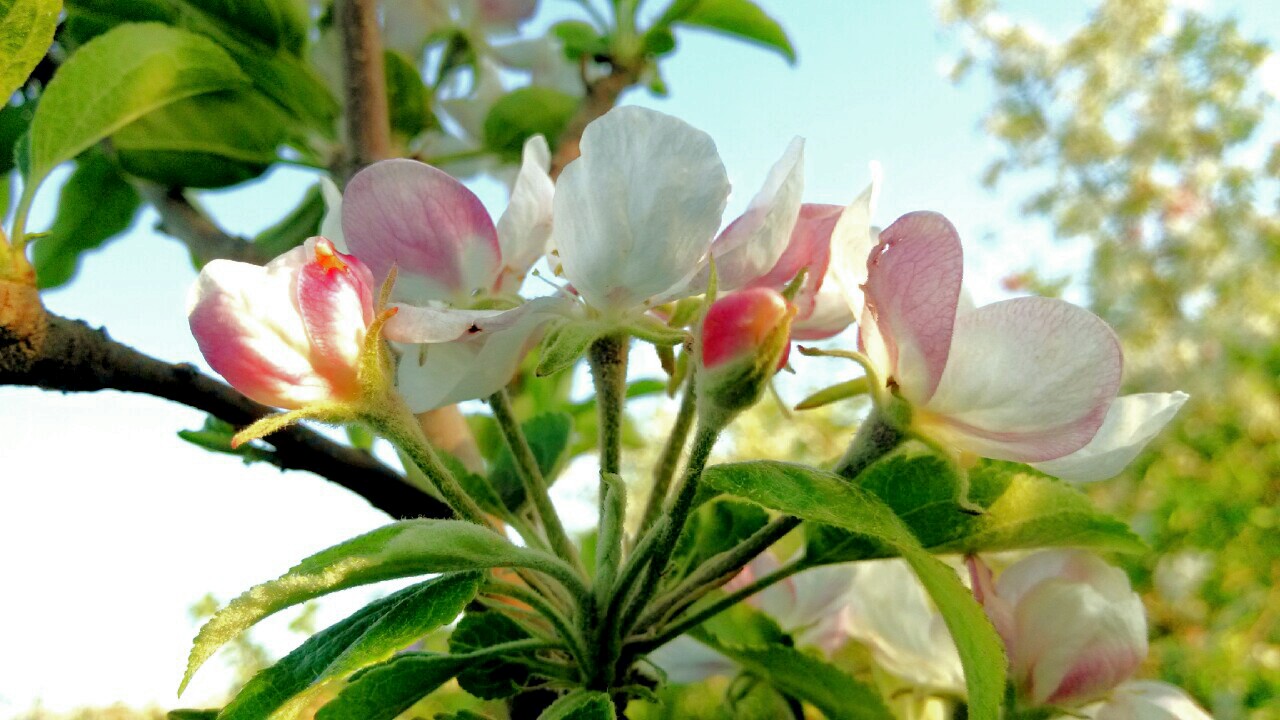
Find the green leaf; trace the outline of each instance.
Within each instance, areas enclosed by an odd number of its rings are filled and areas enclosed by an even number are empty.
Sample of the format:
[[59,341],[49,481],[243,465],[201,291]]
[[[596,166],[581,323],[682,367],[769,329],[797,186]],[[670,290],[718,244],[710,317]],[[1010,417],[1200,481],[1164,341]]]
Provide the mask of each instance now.
[[384,659],[432,630],[453,620],[476,594],[481,578],[480,573],[460,573],[440,577],[412,586],[368,605],[342,621],[313,636],[274,665],[255,675],[217,717],[221,720],[264,720],[283,707],[300,704],[299,695],[315,685]]
[[[1128,553],[1144,553],[1147,548],[1123,522],[1097,511],[1084,494],[1067,484],[1020,464],[987,460],[969,471],[971,500],[986,510],[980,517],[962,513],[955,501],[955,477],[945,462],[933,455],[897,456],[876,463],[860,477],[860,486],[883,500],[906,523],[925,546],[935,553],[972,553],[1060,546],[1073,546]],[[809,529],[808,562],[823,564],[884,557],[894,551],[854,533],[830,527]]]
[[265,255],[274,257],[302,244],[306,239],[319,234],[321,225],[326,209],[320,185],[316,184],[310,187],[298,205],[286,216],[254,237],[253,243],[261,248]]
[[608,694],[598,691],[579,689],[561,697],[544,710],[539,716],[539,720],[611,720],[617,718],[614,706]]
[[820,390],[808,396],[795,406],[795,410],[805,410],[817,408],[859,395],[867,393],[869,388],[866,376],[840,383]]
[[15,151],[21,137],[27,132],[36,103],[29,101],[19,105],[0,105],[0,175],[8,174],[15,166]]
[[119,163],[129,173],[168,187],[216,188],[235,184],[261,175],[277,157],[276,150],[288,136],[284,117],[275,104],[255,91],[237,90],[209,93],[180,100],[148,114],[118,131],[112,137]]
[[739,37],[777,51],[793,64],[796,60],[795,50],[782,27],[751,0],[676,0],[659,21],[658,26],[671,22],[700,27]]
[[833,525],[861,534],[892,548],[910,564],[944,618],[959,651],[967,679],[970,717],[991,720],[997,718],[1003,699],[1007,665],[1001,642],[982,609],[951,568],[928,553],[904,522],[879,498],[834,474],[798,464],[759,461],[715,466],[704,472],[704,482],[720,491],[736,495],[807,521]]
[[195,430],[182,430],[177,433],[180,439],[209,451],[240,456],[246,463],[271,461],[272,453],[257,447],[252,443],[246,443],[234,449],[230,443],[237,431],[236,427],[214,416],[207,416],[202,428]]
[[443,572],[451,572],[502,567],[525,567],[572,576],[573,571],[559,561],[539,551],[515,546],[495,532],[468,522],[452,520],[417,519],[394,523],[352,539],[309,557],[281,577],[248,590],[215,615],[202,627],[195,640],[180,691],[184,688],[196,670],[222,645],[260,620],[288,607],[343,589],[391,579]]
[[282,49],[294,55],[301,55],[307,39],[308,21],[306,0],[172,0],[175,4],[192,8],[231,31],[242,34],[273,49]]
[[385,54],[385,69],[391,129],[408,140],[415,137],[432,125],[434,121],[426,88],[417,67],[401,53],[389,50]]
[[535,371],[535,376],[542,377],[552,375],[572,366],[586,351],[592,342],[610,329],[606,324],[571,320],[564,320],[551,325],[544,336],[541,344],[539,361]]
[[524,143],[531,136],[541,134],[554,144],[570,119],[578,109],[579,99],[571,95],[547,87],[527,86],[506,94],[493,105],[485,119],[483,129],[486,146],[505,158],[515,161],[520,158]]
[[722,643],[707,633],[695,629],[692,636],[741,665],[748,672],[767,681],[781,692],[812,704],[831,720],[892,720],[893,716],[885,706],[878,692],[855,679],[834,665],[782,644],[747,646]]
[[170,0],[66,0],[66,16],[65,33],[72,46],[79,46],[121,24],[128,22],[159,22],[172,24],[177,21],[179,11]]
[[406,653],[381,664],[368,668],[352,678],[349,684],[342,689],[337,697],[322,707],[316,714],[316,720],[392,720],[426,696],[454,677],[468,663],[453,656],[430,653]]
[[652,316],[644,315],[632,322],[627,329],[630,334],[638,338],[657,345],[670,347],[683,344],[690,335],[684,329],[671,326]]
[[[544,413],[521,423],[522,430],[529,443],[544,478],[549,486],[553,484],[565,456],[573,430],[573,418],[566,413]],[[528,502],[523,482],[517,471],[514,458],[504,442],[497,449],[489,477],[490,483],[508,509],[519,512]]]
[[207,38],[155,23],[121,25],[87,43],[64,63],[44,91],[30,126],[30,182],[27,192],[31,193],[54,166],[76,156],[95,143],[150,112],[193,95],[242,87],[248,80],[224,50]]
[[608,53],[608,42],[606,38],[602,37],[596,28],[589,23],[583,21],[569,20],[557,23],[550,28],[550,34],[559,39],[563,45],[565,55],[572,60],[577,60],[584,56],[591,58],[599,54]]
[[[458,675],[458,683],[463,689],[481,699],[492,700],[511,697],[530,684],[532,673],[528,667],[522,663],[503,658],[493,658],[473,663],[463,672]],[[464,654],[479,651],[489,647],[519,640],[527,639],[531,636],[512,619],[498,612],[487,611],[466,614],[450,637],[449,647],[452,654]]]
[[673,575],[682,575],[719,553],[729,550],[763,527],[769,520],[768,514],[759,505],[726,498],[722,498],[704,504],[690,516],[686,530],[681,534],[675,555],[675,560],[684,570]]
[[75,169],[61,189],[55,220],[48,233],[35,241],[32,257],[40,288],[45,289],[61,286],[74,278],[82,253],[96,249],[125,231],[131,224],[141,204],[140,196],[102,153],[92,152],[81,156]]
[[216,709],[178,709],[167,712],[166,716],[167,720],[216,720],[220,710]]
[[0,104],[6,103],[18,88],[22,86],[51,45],[62,5],[61,0],[0,0]]

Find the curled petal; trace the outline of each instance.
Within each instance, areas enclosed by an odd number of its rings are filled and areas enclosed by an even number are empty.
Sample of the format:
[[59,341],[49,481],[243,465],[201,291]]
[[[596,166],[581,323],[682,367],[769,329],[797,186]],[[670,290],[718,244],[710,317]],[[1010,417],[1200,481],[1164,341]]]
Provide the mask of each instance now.
[[351,253],[346,243],[342,222],[342,192],[329,177],[321,177],[319,182],[325,206],[325,213],[322,219],[320,229],[320,236],[329,239],[338,251],[344,253]]
[[1089,443],[1079,450],[1060,458],[1033,464],[1038,470],[1071,482],[1087,482],[1111,478],[1119,474],[1165,426],[1177,413],[1189,396],[1183,392],[1127,395],[1117,398],[1108,411],[1102,425]]
[[878,242],[878,233],[871,224],[878,197],[881,175],[879,163],[872,163],[870,168],[872,180],[859,196],[843,210],[831,234],[831,267],[839,288],[844,294],[851,313],[855,318],[861,318],[865,304],[863,286],[867,280],[868,262],[872,249]]
[[574,303],[558,298],[537,298],[519,307],[488,319],[492,331],[467,336],[452,342],[405,346],[397,370],[397,385],[413,412],[422,412],[446,405],[488,396],[503,388],[511,379],[529,349],[537,340],[546,323],[573,311]]
[[539,134],[528,139],[524,145],[522,165],[513,187],[509,205],[499,220],[496,229],[503,264],[498,289],[503,292],[516,293],[528,270],[545,252],[551,229],[554,186],[548,174],[550,153],[546,140]]
[[581,157],[569,164],[557,182],[551,243],[556,249],[564,275],[590,306],[607,313],[620,314],[643,307],[650,298],[686,284],[698,270],[719,225],[730,187],[712,138],[680,120],[652,110],[628,106],[612,110],[586,127],[581,143]]
[[945,372],[932,398],[917,415],[922,428],[955,446],[985,457],[1036,463],[1062,457],[1085,446],[1097,432],[1118,390],[1122,366],[1121,349],[1112,329],[1093,314],[1063,301],[1027,296],[980,307],[957,318]]
[[367,327],[373,319],[373,278],[368,268],[355,257],[339,253],[326,238],[311,238],[303,245],[313,259],[299,269],[296,282],[297,304],[311,347],[311,362],[316,371],[326,377],[338,395],[353,396],[358,392],[357,372]]
[[443,171],[413,160],[397,159],[377,162],[354,176],[345,190],[342,212],[343,231],[350,251],[365,261],[378,279],[384,278],[394,264],[399,269],[401,279],[396,286],[396,298],[417,304],[435,300],[447,300],[469,296],[474,290],[492,290],[500,265],[500,253],[495,227],[481,202],[470,190]]
[[[803,188],[803,139],[796,137],[771,169],[762,187],[753,198],[744,212],[724,229],[712,245],[719,287],[726,291],[745,287],[770,271],[787,249],[800,213]],[[695,282],[699,289],[707,284]]]
[[456,309],[442,305],[417,306],[394,304],[398,311],[385,325],[384,336],[392,342],[423,344],[442,343],[496,331],[510,326],[518,315],[511,311],[493,310],[474,310]]
[[914,212],[903,216],[880,233],[880,240],[867,261],[866,299],[884,341],[890,365],[883,369],[897,381],[904,396],[914,404],[923,405],[932,397],[947,366],[963,273],[963,256],[959,236],[950,222],[937,212]]

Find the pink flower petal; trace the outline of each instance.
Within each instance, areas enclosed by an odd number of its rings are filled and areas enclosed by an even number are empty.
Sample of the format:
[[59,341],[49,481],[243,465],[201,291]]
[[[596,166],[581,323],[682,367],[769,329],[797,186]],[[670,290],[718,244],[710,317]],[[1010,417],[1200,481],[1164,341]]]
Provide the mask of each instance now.
[[316,371],[327,379],[338,397],[355,397],[358,393],[357,371],[367,328],[374,315],[373,304],[372,275],[366,266],[354,256],[339,253],[326,238],[311,238],[303,247],[312,253],[312,259],[299,270],[296,282],[297,304],[311,347],[311,362]]
[[495,227],[482,203],[470,190],[443,171],[413,160],[397,159],[377,162],[354,176],[346,188],[342,208],[342,221],[347,247],[370,267],[380,282],[394,264],[400,271],[395,298],[419,304],[434,300],[454,300],[464,298],[477,290],[492,290],[500,268],[500,252]]
[[1102,425],[1089,443],[1079,450],[1056,459],[1034,464],[1036,468],[1050,475],[1072,482],[1087,482],[1106,479],[1117,476],[1173,418],[1188,398],[1184,392],[1168,393],[1146,393],[1118,397],[1109,409]]
[[750,286],[770,287],[780,290],[789,284],[801,270],[807,270],[806,278],[793,302],[798,308],[797,321],[802,322],[813,313],[817,295],[827,277],[831,254],[831,235],[844,209],[840,206],[825,204],[803,204],[801,208],[787,245],[775,264],[768,272],[751,282]]
[[[734,290],[757,284],[756,279],[770,271],[790,244],[801,207],[803,187],[803,140],[796,137],[772,167],[763,185],[750,202],[746,210],[719,234],[712,246],[719,286],[723,290]],[[696,291],[705,287],[708,271],[693,280]]]
[[986,457],[1027,462],[1037,462],[1059,458],[1080,449],[1096,435],[1118,391],[1122,366],[1121,349],[1113,331],[1092,313],[1064,301],[1028,296],[981,307],[957,317],[946,370],[932,397],[915,420],[927,432],[959,448]]
[[890,365],[886,370],[899,385],[902,393],[912,404],[923,405],[932,397],[947,365],[963,274],[963,256],[959,237],[951,223],[939,213],[914,212],[903,216],[883,231],[867,262],[866,298],[885,344]]

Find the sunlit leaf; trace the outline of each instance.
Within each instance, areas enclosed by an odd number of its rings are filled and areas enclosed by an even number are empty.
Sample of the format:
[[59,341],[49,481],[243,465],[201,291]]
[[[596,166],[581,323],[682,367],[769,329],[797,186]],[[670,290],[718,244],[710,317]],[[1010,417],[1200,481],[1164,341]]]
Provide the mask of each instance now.
[[22,85],[45,54],[52,42],[62,4],[61,0],[0,0],[0,102],[5,102]]

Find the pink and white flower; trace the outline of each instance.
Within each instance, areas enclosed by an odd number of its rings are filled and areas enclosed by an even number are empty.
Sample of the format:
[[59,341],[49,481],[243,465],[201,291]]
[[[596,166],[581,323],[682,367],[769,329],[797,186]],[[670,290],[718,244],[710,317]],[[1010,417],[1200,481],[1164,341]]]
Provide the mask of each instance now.
[[1124,572],[1081,550],[1052,550],[1035,553],[1007,568],[995,582],[990,569],[977,557],[968,558],[974,593],[1004,641],[1010,664],[1010,679],[1023,701],[1035,706],[1076,707],[1103,697],[1132,676],[1147,655],[1147,627],[1143,606]]
[[1084,715],[1092,720],[1212,720],[1211,716],[1183,691],[1175,686],[1156,681],[1130,681],[1118,687],[1108,700],[1098,705],[1083,709]]
[[204,266],[188,299],[188,313],[191,330],[208,364],[242,394],[264,404],[290,409],[326,402],[353,402],[359,398],[358,368],[367,329],[374,318],[373,294],[375,286],[371,272],[358,258],[338,252],[329,240],[316,236],[263,266],[218,259]]

